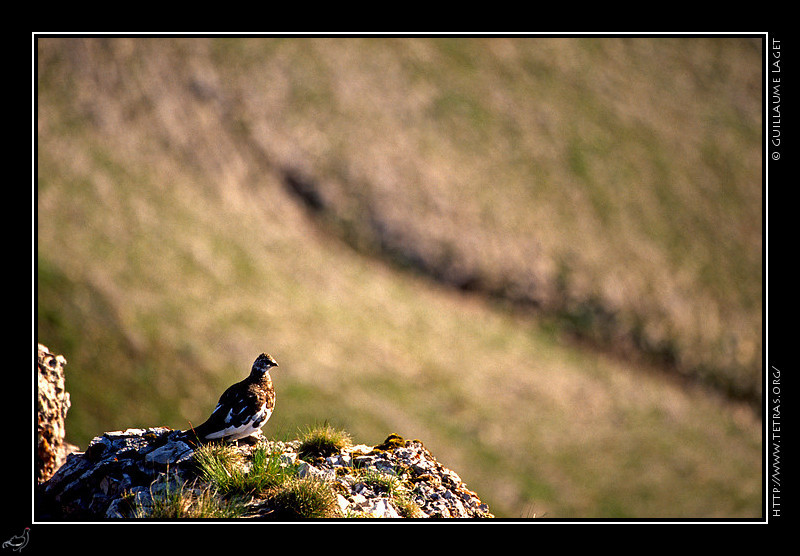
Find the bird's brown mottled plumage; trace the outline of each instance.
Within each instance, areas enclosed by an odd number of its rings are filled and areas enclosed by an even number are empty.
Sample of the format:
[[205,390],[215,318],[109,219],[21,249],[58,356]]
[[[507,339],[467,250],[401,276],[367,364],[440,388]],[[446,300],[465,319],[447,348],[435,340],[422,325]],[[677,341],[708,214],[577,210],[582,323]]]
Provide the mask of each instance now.
[[186,432],[201,442],[206,442],[215,440],[232,441],[247,437],[261,428],[270,417],[275,406],[275,393],[269,372],[272,367],[278,366],[277,362],[266,353],[261,353],[254,362],[250,374],[246,379],[231,386],[222,394],[216,407],[208,419],[200,425]]

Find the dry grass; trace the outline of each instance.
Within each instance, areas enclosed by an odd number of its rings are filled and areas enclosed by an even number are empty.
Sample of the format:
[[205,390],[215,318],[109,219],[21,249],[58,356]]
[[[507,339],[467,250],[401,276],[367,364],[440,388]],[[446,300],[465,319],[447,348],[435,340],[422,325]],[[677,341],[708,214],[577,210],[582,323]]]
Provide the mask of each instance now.
[[[760,50],[751,41],[363,40],[40,40],[38,43],[37,332],[41,341],[68,357],[67,384],[73,398],[67,433],[79,444],[104,430],[139,425],[187,426],[205,419],[223,388],[244,376],[254,354],[269,349],[282,365],[274,373],[278,408],[265,430],[272,435],[328,419],[360,438],[382,439],[389,430],[422,439],[437,457],[460,474],[500,516],[522,516],[531,507],[552,517],[637,516],[711,517],[760,515],[760,426],[753,413],[699,387],[686,387],[650,368],[562,342],[564,325],[592,339],[668,356],[686,373],[699,373],[744,397],[758,395],[761,353]],[[499,307],[482,293],[535,303],[537,319]],[[299,176],[317,203],[311,213],[285,185],[287,175]],[[419,276],[384,263],[385,258],[426,271]]]

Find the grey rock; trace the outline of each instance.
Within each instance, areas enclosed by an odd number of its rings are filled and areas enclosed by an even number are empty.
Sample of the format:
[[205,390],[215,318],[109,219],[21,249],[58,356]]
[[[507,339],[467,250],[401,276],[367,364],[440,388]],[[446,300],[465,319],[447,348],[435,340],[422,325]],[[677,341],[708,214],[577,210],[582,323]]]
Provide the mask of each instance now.
[[182,463],[188,460],[194,452],[192,448],[182,441],[171,442],[146,453],[144,460],[149,463],[154,463],[162,465],[174,465]]
[[399,518],[401,517],[395,508],[390,498],[375,498],[367,501],[359,506],[359,509],[363,512],[377,518]]
[[300,478],[305,478],[312,477],[324,480],[333,480],[335,472],[331,469],[319,468],[304,461],[300,461],[297,466],[297,476]]

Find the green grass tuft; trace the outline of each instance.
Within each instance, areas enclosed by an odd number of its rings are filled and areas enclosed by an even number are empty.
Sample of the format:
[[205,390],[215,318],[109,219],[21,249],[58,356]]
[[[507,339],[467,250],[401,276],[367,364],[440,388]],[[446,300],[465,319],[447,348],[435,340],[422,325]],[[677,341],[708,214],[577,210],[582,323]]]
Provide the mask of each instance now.
[[195,454],[195,459],[199,477],[213,485],[220,493],[227,496],[236,495],[245,495],[256,496],[271,488],[279,486],[294,476],[295,472],[293,467],[282,465],[279,453],[270,452],[267,447],[262,445],[255,448],[249,463],[232,445],[208,444],[199,448]]
[[141,498],[136,497],[133,502],[133,518],[162,519],[203,518],[235,518],[240,517],[246,512],[241,498],[233,497],[229,498],[223,497],[212,487],[198,487],[175,477],[166,476],[150,485],[150,503],[144,503]]
[[[336,496],[330,483],[313,477],[297,478],[295,466],[282,464],[279,452],[270,452],[267,446],[262,445],[255,447],[249,459],[231,445],[209,444],[199,448],[195,455],[196,471],[199,478],[211,486],[209,490],[235,506],[238,500],[263,499],[271,518],[293,519],[335,517],[338,511]],[[328,431],[326,438],[343,438],[341,431],[331,434],[332,429],[325,427],[314,431]],[[180,513],[168,508],[181,505],[181,501],[176,499],[164,510],[160,510],[161,515],[171,510],[174,514]],[[331,445],[326,442],[314,446]],[[314,435],[315,440],[320,435]]]
[[279,487],[273,489],[267,496],[267,503],[273,512],[272,516],[278,518],[296,519],[313,518],[326,518],[337,517],[341,515],[337,502],[336,494],[330,482],[315,478],[291,479]]
[[301,436],[301,444],[298,450],[298,454],[301,459],[307,460],[334,455],[352,444],[351,436],[345,431],[333,427],[326,422],[326,423],[308,428]]

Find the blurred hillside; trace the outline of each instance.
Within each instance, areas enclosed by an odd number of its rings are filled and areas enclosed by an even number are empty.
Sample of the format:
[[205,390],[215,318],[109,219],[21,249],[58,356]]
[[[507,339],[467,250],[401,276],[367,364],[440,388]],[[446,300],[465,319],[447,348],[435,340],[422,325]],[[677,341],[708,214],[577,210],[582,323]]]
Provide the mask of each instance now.
[[37,43],[37,339],[67,358],[67,386],[73,401],[67,424],[68,441],[82,445],[103,431],[134,426],[184,427],[204,420],[223,388],[246,374],[256,354],[269,350],[281,364],[274,376],[279,402],[265,434],[290,436],[309,423],[328,420],[350,431],[358,442],[379,442],[389,431],[420,440],[481,493],[499,517],[755,517],[761,513],[760,423],[750,406],[761,402],[762,341],[761,42],[751,39],[270,39],[38,39]]

